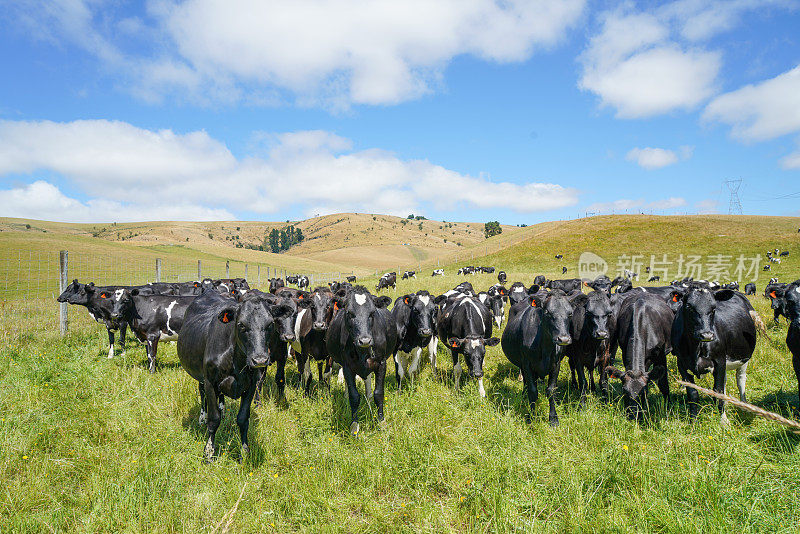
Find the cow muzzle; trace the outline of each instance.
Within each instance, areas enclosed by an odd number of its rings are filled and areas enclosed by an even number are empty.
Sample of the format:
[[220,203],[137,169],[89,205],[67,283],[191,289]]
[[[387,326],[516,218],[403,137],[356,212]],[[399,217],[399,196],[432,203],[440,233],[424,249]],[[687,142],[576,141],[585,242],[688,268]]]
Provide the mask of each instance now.
[[698,340],[701,342],[709,342],[714,341],[715,337],[715,336],[714,332],[710,331],[703,331],[705,332],[700,332],[698,335]]
[[419,333],[423,336],[428,336],[432,335],[432,331],[430,328],[426,328],[424,329],[420,329]]
[[286,334],[281,336],[281,340],[284,342],[290,342],[295,340],[295,335],[293,334]]
[[595,336],[597,340],[607,340],[609,337],[609,332],[605,330],[601,330],[603,331],[598,331]]
[[324,322],[314,322],[313,325],[312,324],[314,330],[318,331],[325,330],[326,326]]
[[358,347],[363,348],[367,348],[372,346],[373,341],[371,337],[363,336],[358,338],[357,343]]
[[570,344],[571,342],[571,336],[567,335],[561,335],[556,338],[556,341],[557,345],[561,346],[565,346]]
[[250,359],[250,367],[255,368],[262,368],[266,367],[269,363],[269,356],[266,354],[255,354]]

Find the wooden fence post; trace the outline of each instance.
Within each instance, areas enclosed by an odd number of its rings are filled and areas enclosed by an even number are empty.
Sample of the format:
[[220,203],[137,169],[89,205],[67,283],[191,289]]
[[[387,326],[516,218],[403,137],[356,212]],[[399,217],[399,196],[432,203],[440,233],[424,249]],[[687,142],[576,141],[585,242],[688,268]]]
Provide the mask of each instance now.
[[260,263],[258,266],[257,264],[257,284],[260,288],[261,284],[260,267]]
[[249,280],[248,279],[248,264],[245,264],[244,275],[245,281]]
[[[68,251],[62,250],[59,254],[59,285],[60,293],[63,293],[67,286],[68,274]],[[68,323],[68,303],[59,303],[59,330],[61,335],[63,336],[67,333]]]
[[225,274],[226,272],[225,278],[230,278],[230,266],[229,261],[226,261],[225,270]]
[[197,263],[197,271],[198,281],[202,280],[202,273],[201,260],[198,260]]
[[157,282],[161,282],[161,266],[162,266],[160,258],[156,258],[156,270],[155,281]]

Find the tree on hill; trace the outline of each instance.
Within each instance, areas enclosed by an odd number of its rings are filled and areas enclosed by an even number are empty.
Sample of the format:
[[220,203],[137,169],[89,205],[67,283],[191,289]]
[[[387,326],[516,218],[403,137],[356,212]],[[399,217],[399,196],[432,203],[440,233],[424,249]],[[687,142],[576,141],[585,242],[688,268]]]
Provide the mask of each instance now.
[[490,221],[485,223],[485,227],[484,231],[485,233],[485,237],[488,238],[492,236],[502,234],[502,229],[498,221]]
[[280,253],[303,241],[304,237],[300,228],[290,225],[281,229],[272,229],[265,238],[265,248],[274,253]]

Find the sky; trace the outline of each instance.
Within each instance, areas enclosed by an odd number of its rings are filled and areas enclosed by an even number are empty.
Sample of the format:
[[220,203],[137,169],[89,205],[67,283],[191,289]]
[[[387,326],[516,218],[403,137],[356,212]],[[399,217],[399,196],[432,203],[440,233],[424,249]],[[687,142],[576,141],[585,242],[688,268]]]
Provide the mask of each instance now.
[[145,0],[5,0],[0,11],[0,216],[79,222],[162,220],[292,220],[336,212],[415,214],[438,220],[526,224],[605,213],[729,213],[728,180],[738,180],[743,213],[800,216],[800,0],[694,0],[619,2],[572,0]]

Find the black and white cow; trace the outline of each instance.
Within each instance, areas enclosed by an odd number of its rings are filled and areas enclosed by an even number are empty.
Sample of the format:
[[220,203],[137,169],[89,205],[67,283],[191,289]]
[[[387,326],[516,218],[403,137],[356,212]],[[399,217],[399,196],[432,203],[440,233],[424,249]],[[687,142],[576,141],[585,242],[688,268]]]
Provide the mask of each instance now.
[[781,288],[776,287],[773,291],[777,299],[781,300],[781,307],[790,322],[787,334],[786,343],[793,356],[792,362],[798,383],[798,406],[800,406],[800,280],[798,280]]
[[436,269],[432,271],[432,277],[439,276],[443,276],[444,274],[444,270],[442,269]]
[[745,286],[745,295],[755,295],[757,291],[757,289],[755,283],[747,283]]
[[563,260],[563,255],[561,254],[557,254],[556,256],[555,254],[555,259],[561,260],[562,258]]
[[[735,368],[740,399],[745,402],[746,369],[756,344],[756,325],[762,322],[744,295],[731,290],[713,291],[702,286],[692,285],[687,290],[675,289],[669,300],[678,306],[672,329],[672,350],[677,357],[678,369],[684,381],[694,383],[694,378],[709,372],[713,373],[715,391],[725,394],[727,370]],[[693,388],[687,387],[690,414],[693,419],[697,416],[699,393]],[[721,400],[718,402],[722,423],[726,425],[725,402]]]
[[207,422],[208,438],[204,450],[205,460],[212,461],[215,450],[215,436],[220,424],[224,407],[224,397],[241,399],[237,420],[242,444],[242,456],[246,457],[249,451],[248,438],[249,418],[252,400],[255,394],[260,370],[269,364],[268,341],[274,328],[274,317],[287,312],[281,305],[270,305],[262,294],[253,293],[245,295],[241,303],[212,291],[205,291],[187,307],[178,338],[177,351],[181,364],[188,374],[198,381],[201,403],[200,423]]
[[[295,323],[299,311],[298,300],[286,293],[282,295],[264,294],[255,289],[247,293],[259,294],[269,306],[274,306],[278,304],[283,306],[282,313],[274,317],[275,326],[268,340],[269,359],[267,366],[276,363],[275,383],[277,388],[278,396],[277,400],[279,404],[286,405],[285,388],[285,367],[288,357],[288,345],[295,340]],[[266,375],[266,365],[259,373],[258,385],[255,393],[254,402],[260,406],[260,397]]]
[[504,285],[507,281],[507,276],[506,272],[502,270],[498,272],[497,278],[499,283]]
[[480,301],[490,310],[494,321],[498,329],[501,327],[504,317],[504,303],[506,294],[505,289],[501,287],[492,292],[495,294],[490,294],[488,292],[479,292],[477,296]]
[[286,279],[286,283],[297,285],[299,279],[299,275],[288,275],[284,278]]
[[398,341],[394,357],[398,386],[400,390],[404,379],[407,375],[412,381],[420,369],[422,360],[422,351],[424,347],[428,348],[432,373],[436,374],[436,361],[438,349],[438,338],[436,334],[436,321],[438,310],[433,298],[427,291],[421,290],[414,294],[409,294],[396,299],[391,313],[397,327]]
[[382,289],[387,289],[391,287],[396,290],[397,272],[389,272],[383,274],[380,278],[376,287],[376,291],[380,291]]
[[573,317],[571,323],[571,332],[572,342],[566,349],[571,369],[577,376],[577,381],[581,395],[582,404],[586,395],[586,381],[584,369],[588,370],[590,387],[591,391],[595,393],[594,369],[599,368],[599,381],[602,394],[606,396],[608,391],[607,376],[604,370],[611,362],[613,355],[610,354],[610,337],[616,330],[616,320],[608,293],[601,290],[595,290],[588,294],[578,294],[569,298],[573,308]]
[[326,334],[326,343],[328,352],[334,361],[341,365],[345,379],[351,411],[351,419],[350,432],[355,435],[360,429],[357,414],[360,398],[355,379],[356,375],[365,380],[374,372],[375,378],[374,398],[379,421],[384,421],[384,387],[386,371],[386,361],[395,351],[398,341],[396,324],[386,307],[391,303],[391,298],[384,296],[372,296],[364,286],[356,286],[351,292],[335,295],[334,302],[340,311],[335,314]]
[[605,367],[603,371],[622,381],[623,397],[628,417],[639,420],[643,417],[642,399],[650,382],[656,382],[664,398],[665,408],[669,401],[669,391],[666,356],[672,351],[671,334],[674,313],[663,297],[656,295],[642,292],[624,300],[619,313],[614,343],[622,348],[622,358],[625,369],[624,371],[612,366]]
[[492,316],[490,311],[477,297],[466,294],[458,294],[448,298],[443,302],[437,321],[437,330],[440,339],[446,340],[446,344],[451,351],[453,362],[453,371],[456,389],[460,388],[462,369],[458,356],[463,353],[465,362],[470,373],[478,382],[479,393],[482,398],[486,396],[483,381],[483,363],[487,346],[496,346],[500,340],[492,335]]
[[[292,345],[297,361],[298,371],[301,375],[301,387],[307,395],[310,391],[312,381],[311,360],[317,361],[320,386],[326,383],[330,385],[329,380],[332,367],[326,342],[326,334],[334,316],[339,309],[334,298],[334,294],[328,287],[317,287],[313,292],[298,296],[299,309],[295,323],[295,335]],[[339,293],[346,294],[348,289],[340,289]]]
[[303,290],[308,288],[310,284],[310,281],[308,276],[302,275],[298,277],[297,282],[298,289],[299,289]]
[[416,272],[414,271],[404,271],[404,272],[401,278],[403,279],[407,279],[412,278],[416,279]]
[[[780,316],[788,317],[785,312],[784,305],[784,300],[779,297],[778,294],[787,287],[788,284],[777,282],[778,279],[772,279],[770,282],[765,288],[764,296],[770,300],[771,308],[773,311],[773,318],[776,327],[779,323]],[[776,280],[774,283],[771,281]]]
[[537,295],[533,295],[513,306],[509,316],[509,320],[502,337],[502,349],[509,361],[521,369],[524,385],[532,411],[538,398],[537,380],[548,378],[546,393],[549,399],[549,421],[552,426],[558,425],[558,417],[555,404],[555,396],[560,365],[567,347],[572,341],[570,330],[573,311],[572,305],[563,291],[555,290],[542,299]]
[[114,302],[118,291],[128,286],[95,286],[94,283],[83,284],[74,279],[57,298],[57,302],[85,306],[93,320],[105,324],[109,341],[108,358],[114,358],[114,331],[119,330],[120,334],[120,347],[124,355],[125,349],[125,340],[127,328],[127,323],[113,321],[111,317]]
[[284,279],[275,277],[277,278],[268,278],[269,286],[269,292],[275,294],[279,288],[285,287]]
[[154,374],[158,345],[159,341],[176,341],[181,328],[186,310],[197,297],[191,296],[149,295],[143,295],[138,288],[121,290],[114,305],[111,317],[115,321],[126,321],[137,339],[145,344],[149,363],[149,371]]

